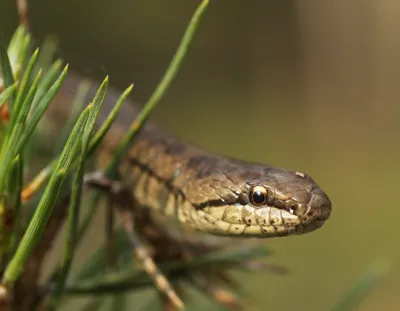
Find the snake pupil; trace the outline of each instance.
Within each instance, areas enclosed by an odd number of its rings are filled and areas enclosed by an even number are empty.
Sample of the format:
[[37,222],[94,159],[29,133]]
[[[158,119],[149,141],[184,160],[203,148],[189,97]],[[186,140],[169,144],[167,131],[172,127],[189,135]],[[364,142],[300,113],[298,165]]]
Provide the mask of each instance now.
[[265,201],[265,197],[263,193],[260,191],[256,191],[258,192],[253,193],[253,200],[255,203],[259,203],[260,204]]

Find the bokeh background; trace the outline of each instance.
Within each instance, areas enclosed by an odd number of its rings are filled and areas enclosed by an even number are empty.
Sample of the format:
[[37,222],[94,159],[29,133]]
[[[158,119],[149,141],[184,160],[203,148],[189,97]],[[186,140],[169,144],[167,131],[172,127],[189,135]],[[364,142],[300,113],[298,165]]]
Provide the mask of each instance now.
[[[362,304],[358,310],[400,310],[400,253],[398,242],[400,150],[400,2],[393,1],[355,0],[319,1],[216,0],[211,3],[177,79],[154,114],[154,121],[181,138],[218,152],[253,161],[264,162],[310,173],[329,195],[333,203],[332,217],[323,228],[309,235],[264,241],[275,253],[267,262],[280,263],[290,268],[291,274],[287,276],[262,275],[243,275],[242,283],[253,301],[252,310],[329,310],[370,266],[378,262],[390,263],[391,271]],[[85,0],[40,0],[30,2],[32,29],[39,40],[52,33],[59,39],[65,59],[82,72],[102,77],[109,72],[112,85],[123,87],[134,81],[133,98],[141,103],[148,98],[167,66],[198,1],[176,0]],[[10,35],[17,22],[13,0],[1,2],[2,35]]]

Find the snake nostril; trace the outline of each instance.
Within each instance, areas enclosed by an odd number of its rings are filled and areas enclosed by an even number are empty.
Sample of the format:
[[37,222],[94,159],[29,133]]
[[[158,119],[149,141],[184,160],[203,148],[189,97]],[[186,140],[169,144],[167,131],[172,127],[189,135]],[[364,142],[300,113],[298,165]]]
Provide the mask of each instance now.
[[294,215],[297,215],[298,214],[299,206],[296,202],[290,200],[286,202],[285,207],[288,212]]

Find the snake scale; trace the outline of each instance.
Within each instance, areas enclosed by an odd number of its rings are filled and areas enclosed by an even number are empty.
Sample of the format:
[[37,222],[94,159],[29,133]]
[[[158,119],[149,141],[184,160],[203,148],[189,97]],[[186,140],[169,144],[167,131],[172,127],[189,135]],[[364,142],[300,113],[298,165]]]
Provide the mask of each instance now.
[[[141,131],[137,139],[120,165],[120,175],[123,183],[131,189],[135,203],[159,213],[172,217],[194,229],[217,235],[252,237],[273,237],[295,235],[311,232],[321,227],[331,214],[331,202],[327,195],[308,174],[262,164],[248,162],[216,154],[182,141],[162,130],[152,123],[148,122]],[[134,111],[125,106],[114,129],[112,139],[107,139],[103,150],[112,151],[124,132],[124,127],[134,120]],[[110,90],[99,122],[103,121],[115,100],[117,93]],[[66,82],[69,89],[77,87],[78,78],[71,75]]]

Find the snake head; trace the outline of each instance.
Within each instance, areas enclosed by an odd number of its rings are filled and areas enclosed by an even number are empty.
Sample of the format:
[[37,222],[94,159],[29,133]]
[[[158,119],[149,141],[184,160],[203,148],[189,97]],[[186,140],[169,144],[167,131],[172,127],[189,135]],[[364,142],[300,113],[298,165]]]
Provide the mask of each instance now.
[[248,214],[252,214],[255,222],[260,225],[260,236],[302,234],[311,232],[321,227],[329,217],[331,212],[331,202],[327,195],[316,183],[309,175],[303,173],[284,170],[276,168],[265,169],[265,174],[257,179],[249,180],[242,186],[241,197],[240,201],[243,207],[242,214],[244,215],[243,220],[248,224],[250,219]]
[[233,186],[226,185],[225,189],[229,188],[231,195],[225,191],[219,195],[224,198],[224,202],[219,206],[208,206],[204,211],[208,214],[210,220],[215,216],[214,229],[215,233],[226,235],[239,235],[251,237],[272,237],[305,234],[321,227],[329,217],[331,212],[331,202],[326,194],[309,175],[277,168],[254,165],[241,172],[231,169],[226,175]]

